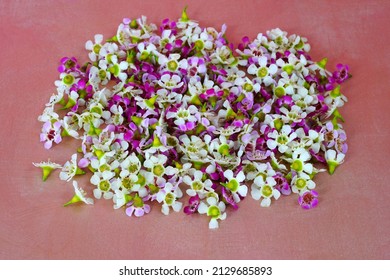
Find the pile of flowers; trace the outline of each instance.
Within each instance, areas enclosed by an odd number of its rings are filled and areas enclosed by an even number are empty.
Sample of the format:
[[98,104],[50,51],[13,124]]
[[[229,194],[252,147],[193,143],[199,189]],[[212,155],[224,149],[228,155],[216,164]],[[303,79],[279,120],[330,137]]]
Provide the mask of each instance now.
[[43,170],[44,181],[54,169],[60,169],[60,179],[73,182],[75,195],[65,206],[79,201],[93,205],[93,200],[76,181],[78,175],[90,174],[93,197],[112,201],[114,209],[124,209],[127,215],[140,217],[150,212],[152,204],[160,204],[162,213],[183,211],[189,215],[196,213],[205,214],[210,218],[209,228],[217,228],[219,220],[225,220],[227,208],[238,209],[238,204],[249,194],[265,208],[282,196],[296,195],[299,205],[306,209],[317,206],[318,199],[314,177],[326,167],[331,175],[343,161],[347,151],[346,134],[341,124],[343,120],[339,110],[348,99],[340,92],[340,85],[350,77],[348,66],[339,64],[333,73],[326,70],[326,59],[314,63],[309,55],[310,46],[306,38],[275,29],[259,35],[252,41],[245,36],[236,49],[226,40],[224,24],[219,32],[212,27],[202,28],[197,22],[190,20],[185,10],[177,21],[164,20],[160,26],[148,23],[145,17],[131,20],[126,17],[120,25],[115,36],[104,41],[103,36],[98,34],[85,44],[90,60],[81,65],[75,57],[65,57],[61,59],[59,80],[55,81],[57,92],[52,95],[39,119],[43,124],[40,140],[47,150],[69,137],[80,141],[80,147],[64,165],[49,161],[34,164]]

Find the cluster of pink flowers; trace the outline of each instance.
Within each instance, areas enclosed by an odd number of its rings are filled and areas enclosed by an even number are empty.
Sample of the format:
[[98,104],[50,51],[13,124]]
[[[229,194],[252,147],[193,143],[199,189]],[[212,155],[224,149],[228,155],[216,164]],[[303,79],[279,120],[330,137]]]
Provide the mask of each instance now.
[[[346,134],[340,122],[344,120],[338,110],[347,100],[340,90],[340,85],[350,76],[348,66],[339,64],[333,73],[326,70],[326,59],[314,63],[309,55],[310,46],[305,38],[276,29],[260,34],[252,41],[246,36],[236,49],[225,38],[226,25],[219,31],[211,27],[203,28],[188,18],[185,9],[181,18],[176,21],[164,20],[160,26],[147,23],[145,16],[134,20],[124,18],[115,36],[104,41],[102,35],[95,35],[94,40],[86,43],[90,61],[81,65],[75,57],[64,57],[58,69],[60,76],[55,83],[57,90],[38,119],[44,123],[40,139],[47,150],[68,137],[80,140],[80,149],[63,165],[50,162],[35,163],[44,170],[44,181],[53,169],[60,169],[60,179],[73,182],[75,196],[66,205],[79,201],[92,205],[93,201],[78,184],[76,176],[89,173],[94,198],[112,200],[114,209],[124,209],[127,215],[142,216],[150,211],[152,204],[160,204],[162,213],[182,210],[189,215],[194,213],[205,214],[210,218],[209,228],[218,228],[218,221],[226,218],[226,208],[238,209],[238,205],[249,193],[265,208],[281,196],[296,194],[298,202],[305,209],[317,206],[318,198],[313,178],[326,167],[331,174],[342,161],[347,151]],[[188,202],[182,203],[183,191]]]

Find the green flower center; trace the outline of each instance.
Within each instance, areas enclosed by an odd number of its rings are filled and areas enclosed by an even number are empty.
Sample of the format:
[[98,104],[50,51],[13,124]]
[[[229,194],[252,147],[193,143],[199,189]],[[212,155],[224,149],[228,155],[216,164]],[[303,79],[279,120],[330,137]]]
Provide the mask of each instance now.
[[96,113],[100,115],[102,115],[102,111],[103,112],[101,108],[97,106],[95,106],[91,108],[90,111],[92,113]]
[[102,172],[106,171],[111,170],[111,168],[108,164],[104,164],[99,167],[99,171]]
[[173,193],[167,193],[165,197],[165,203],[168,205],[172,205],[175,200],[175,197]]
[[134,201],[133,203],[134,207],[139,208],[144,206],[144,202],[143,202],[142,198],[141,198],[137,195],[136,195],[133,200]]
[[164,84],[168,87],[172,87],[176,86],[176,82],[175,81],[171,79],[171,80],[168,81]]
[[281,135],[277,137],[277,142],[280,144],[286,144],[288,141],[288,137],[285,135]]
[[65,64],[65,67],[68,69],[73,68],[75,66],[75,62],[70,59],[68,59]]
[[203,185],[200,181],[196,181],[192,183],[192,189],[196,191],[199,191],[203,189]]
[[131,179],[127,177],[128,178],[124,178],[122,181],[122,184],[125,189],[130,190],[133,186],[134,182],[133,184],[133,181],[129,180]]
[[280,87],[276,87],[274,91],[275,95],[280,98],[281,97],[285,95],[285,91],[284,87],[278,86]]
[[98,73],[99,78],[102,80],[104,80],[105,79],[107,75],[105,70],[101,69]]
[[199,51],[202,50],[203,50],[204,46],[204,42],[201,40],[197,40],[194,45],[195,49]]
[[149,53],[146,51],[144,51],[141,53],[140,60],[145,60],[149,57]]
[[268,69],[266,67],[262,67],[258,70],[257,75],[259,77],[264,78],[268,73]]
[[160,40],[160,43],[161,47],[165,47],[169,42],[169,39],[167,38],[163,38],[165,39]]
[[299,49],[303,48],[304,44],[302,40],[301,39],[297,45],[295,45],[295,49]]
[[178,67],[178,63],[176,61],[172,60],[167,63],[167,68],[171,71],[176,71]]
[[283,42],[283,38],[280,36],[275,39],[276,44],[281,45]]
[[301,178],[299,178],[296,182],[296,187],[300,190],[304,189],[305,188],[307,183],[305,179]]
[[99,189],[103,191],[104,192],[108,191],[110,188],[110,183],[106,180],[104,180],[100,182],[99,185]]
[[298,114],[295,112],[290,112],[289,111],[288,116],[291,120],[297,120],[298,118]]
[[303,165],[302,161],[298,160],[294,160],[294,161],[291,166],[291,170],[292,169],[296,171],[299,172],[303,170]]
[[280,119],[276,119],[274,120],[274,124],[275,128],[279,131],[282,127],[283,125],[283,121]]
[[189,113],[187,110],[180,110],[177,114],[178,117],[181,118],[188,118],[190,114]]
[[99,53],[101,49],[101,45],[97,44],[96,43],[93,47],[93,51],[95,54],[99,54]]
[[223,144],[219,147],[218,151],[221,155],[228,156],[230,153],[230,148],[228,144]]
[[307,107],[307,103],[302,100],[299,100],[295,102],[295,105],[299,106],[300,108],[305,109]]
[[130,164],[130,166],[128,168],[129,172],[132,173],[136,173],[138,170],[138,165],[136,164]]
[[289,75],[291,75],[294,69],[295,68],[291,65],[285,65],[284,67],[283,65],[283,70]]
[[262,189],[262,195],[265,197],[270,197],[272,194],[272,188],[268,185],[264,185]]
[[167,141],[168,146],[176,146],[178,144],[176,139],[174,137],[168,136]]
[[145,186],[146,182],[146,180],[144,176],[140,174],[138,174],[138,179],[136,183],[137,185],[138,183],[141,187]]
[[161,176],[164,172],[165,170],[163,166],[161,165],[157,165],[153,167],[153,173],[157,176]]
[[72,75],[68,74],[64,76],[62,80],[65,85],[69,86],[73,84],[75,79]]
[[230,180],[226,186],[231,192],[236,192],[239,186],[239,184],[237,180],[235,179],[231,179],[233,180]]
[[244,168],[244,172],[247,173],[256,171],[256,167],[252,164],[247,164]]
[[220,215],[220,210],[217,206],[213,205],[209,207],[207,214],[209,216],[212,218],[218,218]]
[[197,153],[198,151],[198,149],[192,144],[191,144],[187,147],[187,151],[194,153]]
[[158,193],[160,189],[160,188],[154,185],[151,184],[149,185],[148,186],[151,195]]
[[109,70],[113,75],[118,76],[120,73],[120,68],[118,64],[117,64],[113,65],[113,66],[109,68]]
[[253,86],[249,83],[245,83],[243,87],[246,92],[251,92],[253,90]]

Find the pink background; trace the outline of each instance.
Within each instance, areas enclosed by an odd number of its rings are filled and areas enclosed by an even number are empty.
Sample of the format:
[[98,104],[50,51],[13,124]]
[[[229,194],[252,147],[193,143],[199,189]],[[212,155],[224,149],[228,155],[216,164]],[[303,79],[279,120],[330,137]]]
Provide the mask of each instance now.
[[152,213],[141,219],[127,217],[122,210],[113,210],[111,202],[100,200],[93,206],[81,205],[64,208],[62,204],[73,196],[72,186],[59,180],[57,172],[43,184],[40,171],[30,163],[49,159],[62,163],[70,158],[76,143],[67,142],[49,151],[45,150],[39,140],[41,125],[37,119],[49,97],[55,91],[54,82],[58,75],[56,71],[60,57],[75,55],[83,61],[87,56],[83,44],[97,33],[112,37],[123,17],[148,16],[149,20],[158,24],[165,18],[178,19],[185,1],[152,1],[67,1],[0,1],[0,36],[1,151],[0,166],[1,178],[0,229],[0,258],[5,259],[390,259],[389,165],[390,144],[390,101],[389,92],[390,58],[388,49],[390,44],[390,1],[187,1],[189,16],[200,21],[202,26],[214,26],[219,29],[224,22],[228,25],[228,38],[236,44],[244,34],[252,38],[259,33],[275,27],[310,38],[313,59],[328,57],[331,69],[339,61],[350,65],[353,76],[341,90],[351,101],[341,110],[346,120],[345,128],[349,137],[349,151],[344,165],[332,176],[321,174],[316,180],[320,197],[320,206],[311,211],[300,210],[294,196],[281,199],[266,210],[249,197],[242,202],[238,212],[228,211],[228,219],[220,224],[220,230],[209,230],[205,216],[188,217],[181,212],[165,216],[154,206]]

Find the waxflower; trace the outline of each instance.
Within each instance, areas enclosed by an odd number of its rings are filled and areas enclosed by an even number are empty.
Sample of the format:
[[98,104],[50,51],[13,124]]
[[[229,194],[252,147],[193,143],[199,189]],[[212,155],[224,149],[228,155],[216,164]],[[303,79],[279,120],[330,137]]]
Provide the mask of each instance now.
[[198,208],[198,212],[201,214],[207,214],[207,216],[211,217],[209,224],[209,228],[212,229],[217,228],[219,227],[218,220],[225,220],[227,215],[225,211],[226,210],[226,206],[222,201],[218,201],[217,198],[213,197],[209,197],[205,202],[201,201]]
[[[59,178],[67,182],[73,181],[73,197],[65,206],[79,201],[93,205],[93,201],[75,180],[76,176],[88,175],[93,196],[102,203],[111,203],[114,209],[125,212],[129,216],[143,217],[157,204],[164,215],[180,211],[188,215],[205,214],[209,217],[209,228],[219,228],[219,221],[226,219],[228,209],[237,210],[247,194],[249,185],[252,198],[260,201],[261,207],[268,207],[282,195],[298,197],[298,204],[306,210],[318,205],[318,193],[314,191],[316,174],[327,169],[331,175],[346,159],[347,147],[347,135],[341,123],[345,121],[340,111],[348,100],[341,87],[351,76],[348,64],[337,64],[331,72],[327,57],[317,62],[312,60],[307,38],[276,28],[251,38],[245,36],[237,47],[228,41],[225,24],[219,29],[201,26],[199,22],[191,19],[185,8],[178,20],[164,19],[160,26],[148,22],[146,17],[124,18],[108,39],[99,33],[85,43],[88,57],[84,62],[70,55],[60,59],[54,93],[49,98],[37,120],[43,124],[39,139],[45,149],[50,149],[71,139],[78,143],[77,152],[73,152],[70,160],[60,164],[49,161],[32,164],[42,169],[43,182],[56,169],[60,169]],[[183,192],[189,197],[187,204],[183,205]]]
[[240,196],[245,197],[247,193],[248,189],[249,188],[245,185],[241,185],[240,183],[241,183],[245,180],[245,176],[243,171],[241,171],[235,176],[234,177],[233,171],[228,169],[224,172],[224,176],[227,180],[227,183],[223,184],[226,188],[232,192],[235,202],[239,202],[240,200]]
[[84,171],[78,167],[77,162],[77,154],[73,154],[70,161],[68,161],[64,164],[60,173],[60,179],[65,181],[69,181],[76,175],[81,175],[85,174],[85,171]]
[[50,149],[52,147],[53,143],[59,144],[62,140],[61,133],[60,128],[61,130],[61,123],[57,121],[53,123],[49,121],[48,121],[46,122],[45,122],[42,128],[42,132],[40,135],[40,142],[44,142],[44,146],[46,149]]
[[72,199],[68,202],[63,205],[66,206],[78,202],[83,202],[86,204],[94,204],[94,202],[92,198],[87,197],[87,193],[80,187],[79,188],[78,183],[77,181],[73,181],[73,185],[75,194]]
[[325,154],[325,158],[328,165],[328,170],[330,174],[333,174],[336,168],[342,163],[343,163],[345,156],[345,154],[341,153],[336,153],[336,151],[334,150],[327,150]]
[[276,130],[273,131],[268,134],[269,139],[267,141],[267,146],[272,150],[276,148],[278,148],[279,153],[284,153],[289,149],[289,145],[293,139],[294,140],[297,136],[296,133],[292,130],[291,126],[287,125],[283,125],[280,132]]
[[62,168],[63,167],[59,164],[52,162],[49,159],[47,162],[33,163],[33,165],[37,167],[42,168],[42,180],[45,181],[46,181],[49,176],[52,172],[53,170]]
[[298,198],[298,201],[302,208],[304,209],[308,209],[316,207],[318,204],[318,194],[316,191],[312,190],[310,191],[306,191],[301,194]]
[[209,179],[203,180],[203,174],[200,170],[196,170],[193,175],[193,179],[189,176],[188,175],[184,176],[183,181],[183,182],[189,186],[191,187],[185,191],[190,196],[198,196],[201,198],[205,198],[203,197],[207,194],[207,190],[210,190],[212,186],[212,181]]
[[146,214],[150,212],[150,207],[149,205],[144,203],[144,199],[140,198],[137,194],[136,196],[132,198],[132,200],[126,205],[128,206],[130,206],[126,208],[126,215],[131,216],[134,214],[137,217],[141,217],[145,214]]
[[271,177],[268,177],[265,181],[261,179],[263,177],[257,177],[258,179],[254,181],[253,185],[252,186],[251,193],[252,197],[256,200],[258,200],[262,199],[261,202],[261,206],[264,207],[269,207],[271,204],[271,200],[272,196],[276,201],[280,196],[280,192],[275,187],[276,183],[275,179]]

